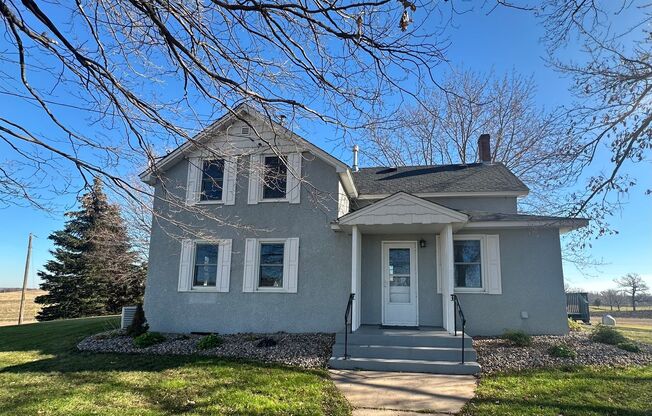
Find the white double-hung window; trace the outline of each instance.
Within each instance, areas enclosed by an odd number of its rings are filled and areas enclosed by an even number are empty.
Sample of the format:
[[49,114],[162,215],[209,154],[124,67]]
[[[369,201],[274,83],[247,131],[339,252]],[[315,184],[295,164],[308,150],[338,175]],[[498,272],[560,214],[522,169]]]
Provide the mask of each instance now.
[[231,240],[220,240],[210,241],[186,239],[182,241],[181,248],[179,278],[178,290],[181,292],[200,291],[229,292],[231,254],[232,243]]
[[300,203],[301,170],[302,160],[301,153],[290,153],[285,155],[267,154],[254,154],[250,156],[248,202],[250,204],[257,204],[263,202],[287,202],[292,204],[296,204]]
[[245,257],[243,287],[243,292],[275,292],[296,293],[298,284],[299,238],[277,239],[261,239],[247,238],[245,244]]
[[217,203],[228,205],[235,205],[235,191],[237,168],[237,161],[235,157],[215,158],[190,157],[188,161],[188,171],[186,191],[186,201],[188,205]]
[[[454,293],[475,293],[502,294],[499,236],[486,234],[473,235],[469,234],[455,234],[453,238],[453,272]],[[436,240],[437,250],[436,256],[437,262],[437,292],[441,293],[442,284],[441,277],[443,273],[441,261],[442,255],[439,235]]]

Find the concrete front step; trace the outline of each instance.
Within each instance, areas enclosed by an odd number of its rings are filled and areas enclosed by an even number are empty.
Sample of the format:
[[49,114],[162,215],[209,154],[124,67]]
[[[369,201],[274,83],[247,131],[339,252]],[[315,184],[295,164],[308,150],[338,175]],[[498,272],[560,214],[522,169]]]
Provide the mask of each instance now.
[[[382,345],[369,345],[349,344],[348,349],[349,356],[359,358],[378,358],[401,359],[437,361],[461,361],[461,348],[421,346],[414,347],[410,346]],[[464,350],[465,361],[476,361],[477,357],[476,351],[469,347]],[[334,344],[333,349],[332,356],[336,357],[340,357],[344,356],[344,344]]]
[[[384,345],[414,347],[429,347],[452,348],[461,348],[461,335],[453,336],[447,333],[443,333],[439,335],[423,335],[419,336],[396,334],[380,334],[358,333],[348,334],[348,341],[349,345]],[[337,333],[336,338],[336,344],[344,344],[345,337],[343,333]],[[464,338],[465,348],[472,348],[472,339],[466,335]]]
[[458,362],[446,361],[416,360],[372,358],[364,358],[352,357],[348,359],[341,357],[332,357],[329,361],[329,367],[336,369],[361,370],[382,371],[413,372],[441,374],[476,374],[480,372],[480,365],[476,362],[467,362],[463,364]]

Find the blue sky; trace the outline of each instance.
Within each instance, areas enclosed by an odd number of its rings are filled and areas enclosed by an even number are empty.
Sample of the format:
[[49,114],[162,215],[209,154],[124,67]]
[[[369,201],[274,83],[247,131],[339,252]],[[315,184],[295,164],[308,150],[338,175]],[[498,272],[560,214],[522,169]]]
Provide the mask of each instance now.
[[[451,45],[447,52],[450,66],[462,66],[479,71],[493,70],[498,74],[515,70],[524,75],[531,75],[539,87],[537,98],[541,105],[552,107],[569,103],[571,98],[567,88],[571,82],[544,64],[544,48],[539,41],[542,29],[531,15],[525,12],[500,8],[487,17],[484,12],[478,11],[456,16],[454,26],[447,32],[450,36]],[[646,189],[652,189],[652,163],[644,162],[628,168],[627,173],[638,179],[639,183],[623,201],[623,210],[611,220],[611,224],[619,231],[618,235],[606,237],[593,242],[590,254],[606,263],[585,275],[570,264],[564,266],[566,279],[572,286],[590,290],[601,290],[611,286],[613,279],[629,272],[638,273],[646,277],[652,287],[652,218],[652,197],[643,195]],[[62,227],[64,218],[59,214],[50,215],[31,208],[11,207],[0,211],[0,228],[3,232],[0,236],[0,287],[15,287],[21,285],[28,235],[31,231],[35,235],[30,286],[38,284],[35,274],[49,257],[48,250],[50,246],[47,236],[51,232]],[[32,106],[4,97],[0,97],[5,106],[11,105],[16,115],[20,114],[37,128],[47,128],[39,125],[38,119],[29,117]],[[311,138],[319,145],[330,150],[337,156],[349,160],[349,149],[338,148],[321,132]],[[608,168],[608,155],[605,151],[592,169],[599,170]],[[75,195],[59,199],[60,205],[72,205]],[[87,117],[85,115],[70,109],[67,117]]]

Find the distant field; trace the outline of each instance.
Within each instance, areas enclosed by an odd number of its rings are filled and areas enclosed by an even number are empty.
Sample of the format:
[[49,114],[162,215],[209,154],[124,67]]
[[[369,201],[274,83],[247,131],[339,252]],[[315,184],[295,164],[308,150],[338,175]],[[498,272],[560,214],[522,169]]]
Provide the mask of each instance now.
[[[591,313],[607,313],[612,311],[609,306],[601,306],[599,307],[591,305],[590,310]],[[652,310],[652,305],[638,305],[636,309],[638,311],[647,311]],[[621,306],[619,310],[625,312],[628,311],[632,311],[631,305],[627,306]],[[618,309],[614,306],[613,311],[618,311]]]
[[[19,309],[21,294],[20,290],[15,292],[10,292],[0,293],[0,326],[13,325],[17,324]],[[25,304],[24,321],[27,322],[34,321],[36,315],[42,307],[34,302],[35,297],[47,292],[40,290],[28,290],[26,293]]]

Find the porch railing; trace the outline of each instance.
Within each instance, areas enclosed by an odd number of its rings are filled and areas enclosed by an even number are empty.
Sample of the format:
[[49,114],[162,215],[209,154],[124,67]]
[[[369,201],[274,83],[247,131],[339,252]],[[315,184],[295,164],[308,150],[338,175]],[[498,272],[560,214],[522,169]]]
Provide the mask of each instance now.
[[352,307],[355,294],[351,293],[348,300],[345,313],[345,322],[344,345],[344,359],[349,359],[348,350],[348,335],[352,330]]
[[461,338],[461,363],[464,364],[465,362],[465,330],[466,320],[461,306],[457,295],[451,294],[451,299],[454,303],[454,335],[457,336],[458,321],[458,317],[461,323],[461,331],[462,329]]

